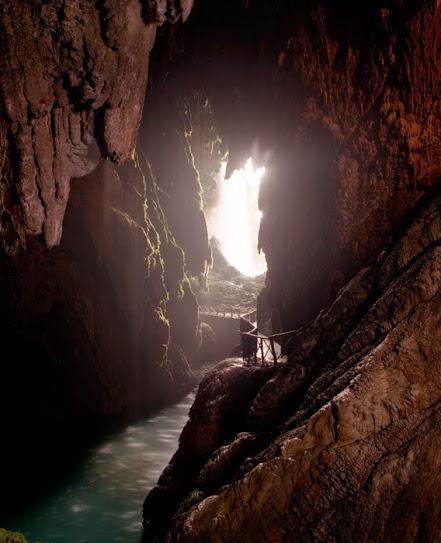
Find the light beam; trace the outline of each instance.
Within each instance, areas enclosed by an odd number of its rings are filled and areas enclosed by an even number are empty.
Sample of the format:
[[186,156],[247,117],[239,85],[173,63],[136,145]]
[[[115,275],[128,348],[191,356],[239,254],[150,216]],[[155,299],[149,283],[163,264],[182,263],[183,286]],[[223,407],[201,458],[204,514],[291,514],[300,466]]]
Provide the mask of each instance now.
[[254,168],[253,161],[249,158],[244,168],[235,170],[229,179],[222,179],[219,183],[219,204],[212,212],[209,219],[210,234],[218,239],[221,250],[228,262],[243,274],[252,277],[258,276],[266,271],[267,267],[264,253],[259,254],[257,250],[259,225],[262,213],[258,208],[258,198],[260,182],[265,173],[265,167]]

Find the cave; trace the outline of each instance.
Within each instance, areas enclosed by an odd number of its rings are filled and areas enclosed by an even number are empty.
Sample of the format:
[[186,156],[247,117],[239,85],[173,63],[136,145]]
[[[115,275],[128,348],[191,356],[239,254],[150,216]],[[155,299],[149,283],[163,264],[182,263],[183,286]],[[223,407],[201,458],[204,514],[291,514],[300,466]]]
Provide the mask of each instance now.
[[276,0],[4,0],[0,6],[0,416],[2,433],[0,543],[178,543],[260,542],[431,543],[441,540],[441,25],[439,0],[376,0],[372,1]]

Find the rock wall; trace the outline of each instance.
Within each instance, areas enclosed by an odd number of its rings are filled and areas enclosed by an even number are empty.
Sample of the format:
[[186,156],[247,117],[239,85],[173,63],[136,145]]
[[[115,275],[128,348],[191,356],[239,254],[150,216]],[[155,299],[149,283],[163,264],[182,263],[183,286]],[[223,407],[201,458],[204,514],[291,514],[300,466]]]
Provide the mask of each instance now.
[[[202,194],[203,190],[200,177],[199,168],[194,157],[191,133],[186,117],[188,113],[182,87],[179,81],[174,81],[167,77],[164,82],[155,84],[147,98],[151,113],[145,116],[140,132],[140,147],[148,152],[149,164],[158,185],[158,199],[167,217],[170,230],[179,246],[183,248],[185,255],[185,266],[191,276],[204,275],[211,260],[211,251],[209,247],[207,227],[203,207]],[[158,72],[167,72],[167,68],[158,66]],[[168,42],[167,36],[163,41]]]
[[[49,251],[39,242],[28,238],[25,250],[21,247],[12,260],[2,257],[3,268],[2,295],[3,318],[8,321],[8,329],[13,330],[15,339],[9,338],[12,357],[14,342],[16,362],[13,368],[1,367],[6,374],[18,373],[7,381],[16,394],[29,380],[32,392],[25,395],[21,406],[35,417],[51,414],[55,419],[121,413],[132,407],[160,403],[161,395],[173,388],[185,387],[191,377],[186,356],[168,352],[172,327],[177,325],[176,321],[168,322],[167,304],[183,304],[193,325],[193,343],[196,339],[197,306],[185,286],[182,250],[175,244],[161,215],[152,181],[144,179],[138,164],[116,168],[103,162],[94,173],[74,184],[66,216],[64,235],[60,246]],[[27,361],[19,346],[25,340],[38,349]],[[188,374],[174,383],[173,372],[181,366]],[[35,384],[27,373],[26,368],[42,375]],[[168,265],[174,270],[174,275],[164,272]],[[163,380],[163,388],[158,387],[158,379]],[[2,399],[6,402],[10,389]]]
[[[259,242],[268,259],[267,285],[258,302],[263,315],[272,314],[274,329],[300,327],[291,359],[284,367],[262,370],[224,366],[204,381],[177,454],[145,506],[147,533],[170,541],[283,540],[293,532],[299,540],[432,540],[437,537],[438,457],[438,281],[439,195],[402,225],[403,219],[440,175],[440,14],[438,2],[430,0],[343,3],[331,7],[319,0],[267,2],[226,0],[218,10],[209,2],[197,2],[186,26],[170,24],[187,18],[193,1],[8,1],[0,5],[0,167],[0,264],[2,424],[12,443],[3,481],[19,448],[26,464],[26,439],[44,423],[52,425],[43,442],[51,448],[55,428],[69,428],[70,421],[145,410],[182,391],[191,381],[188,365],[198,341],[197,306],[185,276],[203,274],[210,259],[201,196],[201,182],[192,146],[192,127],[201,135],[207,126],[200,119],[188,125],[189,102],[209,103],[215,128],[200,137],[201,149],[219,133],[229,153],[228,169],[239,168],[251,153],[268,168],[260,199],[263,216]],[[165,44],[143,122],[137,153],[134,148],[142,115],[150,55],[160,25]],[[356,276],[336,297],[337,291],[351,276]],[[386,238],[398,227],[396,235],[387,245]],[[209,158],[218,164],[220,151]]]
[[[433,542],[440,537],[441,456],[440,452],[441,390],[440,376],[441,343],[440,296],[441,198],[439,190],[424,202],[390,243],[378,263],[359,272],[341,291],[329,309],[321,313],[310,327],[298,332],[290,361],[275,368],[245,368],[227,362],[208,375],[201,384],[178,450],[145,504],[146,541],[189,542],[254,541]],[[234,393],[239,386],[243,393],[238,400]]]
[[136,0],[90,2],[77,0],[68,4],[61,1],[50,2],[10,1],[2,5],[0,14],[1,34],[1,75],[2,107],[16,155],[17,190],[21,208],[21,221],[27,232],[36,235],[43,233],[46,245],[52,247],[60,243],[63,218],[69,196],[70,178],[84,176],[95,167],[101,154],[117,162],[128,160],[134,150],[146,89],[150,51],[154,45],[157,26],[167,20],[187,19],[193,0],[153,0],[144,4]]
[[273,312],[274,328],[287,330],[306,323],[324,306],[329,305],[339,288],[361,267],[371,263],[385,237],[440,175],[440,14],[437,1],[419,1],[341,2],[336,6],[315,0],[264,2],[250,0],[242,2],[226,1],[222,10],[213,10],[209,3],[197,2],[187,25],[177,32],[176,47],[183,55],[173,66],[174,73],[181,71],[194,86],[204,90],[214,111],[216,128],[229,152],[228,171],[242,166],[250,155],[267,170],[262,186],[260,202],[263,214],[259,241],[268,261],[267,287],[260,300],[262,312]]
[[145,541],[189,542],[322,541],[429,542],[439,540],[441,486],[439,440],[441,387],[439,377],[440,339],[440,284],[439,263],[441,195],[437,181],[440,174],[440,13],[437,1],[343,3],[331,6],[318,0],[267,3],[248,0],[241,3],[226,1],[218,12],[202,2],[196,5],[188,25],[175,40],[183,51],[178,69],[209,95],[216,119],[216,126],[230,152],[228,170],[239,167],[253,151],[257,163],[265,161],[267,172],[259,199],[263,214],[259,241],[268,261],[267,284],[259,299],[260,315],[272,313],[274,329],[296,329],[290,360],[274,369],[239,368],[236,361],[218,367],[202,381],[178,450],[144,504]]
[[[345,3],[339,7],[318,3],[301,13],[278,53],[277,61],[284,90],[292,129],[282,136],[287,140],[282,152],[284,157],[290,154],[289,167],[282,167],[277,194],[272,195],[270,175],[261,200],[264,217],[259,239],[269,261],[267,301],[277,308],[277,325],[285,329],[301,325],[323,306],[330,303],[339,287],[356,271],[373,260],[385,238],[440,174],[440,130],[439,113],[441,88],[438,58],[440,53],[441,18],[436,2],[417,2],[363,2],[356,6]],[[286,278],[285,268],[294,260],[294,277]],[[278,244],[273,243],[276,232],[284,232]],[[290,94],[297,99],[292,108]]]
[[[144,383],[132,374],[135,368],[158,366],[166,376],[168,359],[190,359],[197,344],[197,307],[184,274],[192,268],[185,264],[185,254],[176,242],[158,195],[158,183],[145,156],[151,149],[134,150],[145,97],[149,58],[158,25],[187,19],[193,2],[157,1],[144,4],[131,0],[121,3],[107,2],[8,2],[1,6],[1,77],[2,105],[1,132],[2,170],[1,201],[2,231],[0,240],[5,271],[2,289],[5,320],[22,334],[42,343],[48,359],[56,358],[74,373],[85,367],[83,378],[71,382],[72,388],[88,387],[86,372],[98,374],[90,379],[101,383],[95,399],[86,394],[78,400],[97,404],[84,411],[95,414],[119,412],[131,404],[150,403],[149,393],[132,394],[132,386]],[[191,170],[186,188],[196,202],[200,198],[196,170]],[[167,150],[171,153],[181,151],[181,141],[173,141]],[[208,242],[202,235],[200,252],[209,257]],[[117,163],[131,162],[121,167],[100,162],[104,156]],[[206,261],[202,257],[193,268],[203,269]],[[71,178],[81,178],[75,181],[69,201]],[[68,209],[64,237],[61,228]],[[113,397],[112,390],[121,389],[121,396]],[[183,312],[188,319],[180,329]],[[193,212],[192,208],[181,213],[183,217]],[[124,378],[134,381],[129,386]]]
[[[179,25],[189,14],[192,1],[107,1],[5,2],[0,6],[0,80],[1,96],[0,119],[0,306],[1,378],[0,419],[9,441],[1,475],[9,499],[5,508],[29,493],[29,482],[40,475],[40,462],[62,462],[66,451],[57,449],[69,435],[69,450],[76,446],[82,431],[104,417],[130,416],[156,408],[184,393],[194,383],[190,365],[200,340],[197,304],[185,275],[204,271],[209,254],[208,242],[202,233],[192,248],[201,258],[187,257],[172,229],[174,223],[158,193],[161,171],[154,172],[147,158],[154,148],[136,144],[144,104],[150,53],[159,25]],[[186,176],[189,201],[200,201],[197,172],[192,168]],[[177,168],[188,165],[182,140],[169,142],[168,153],[178,156]],[[190,206],[180,211],[183,219],[199,228],[204,214]],[[26,444],[36,438],[42,446],[28,458]],[[12,464],[19,466],[20,474],[10,468]],[[150,122],[153,131],[162,128]]]

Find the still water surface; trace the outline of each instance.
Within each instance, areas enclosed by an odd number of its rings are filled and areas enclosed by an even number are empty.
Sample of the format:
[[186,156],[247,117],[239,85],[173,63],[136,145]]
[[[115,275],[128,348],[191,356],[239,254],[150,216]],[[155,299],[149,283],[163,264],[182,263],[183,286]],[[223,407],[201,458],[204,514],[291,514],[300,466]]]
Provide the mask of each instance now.
[[139,543],[141,534],[142,503],[147,493],[156,483],[159,476],[177,448],[179,435],[188,417],[188,411],[194,399],[193,392],[178,404],[162,410],[155,415],[131,425],[108,437],[100,445],[88,450],[81,465],[50,494],[41,499],[37,505],[15,520],[9,529],[19,530],[26,535],[30,542],[39,541],[46,543]]

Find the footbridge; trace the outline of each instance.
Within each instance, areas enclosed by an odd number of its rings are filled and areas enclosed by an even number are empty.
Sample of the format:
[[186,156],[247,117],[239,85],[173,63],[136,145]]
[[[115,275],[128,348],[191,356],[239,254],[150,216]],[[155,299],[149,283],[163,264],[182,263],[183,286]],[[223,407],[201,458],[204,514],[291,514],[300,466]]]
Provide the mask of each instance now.
[[201,319],[219,329],[219,324],[215,325],[219,318],[224,321],[224,325],[234,326],[233,330],[240,335],[240,340],[242,351],[242,356],[245,362],[249,364],[264,364],[271,363],[275,364],[286,359],[289,353],[293,343],[293,338],[295,331],[290,331],[274,334],[268,336],[259,333],[257,325],[257,313],[256,309],[250,308],[225,308],[217,309],[212,307],[204,306],[200,308]]

